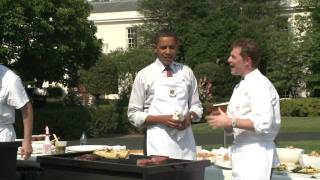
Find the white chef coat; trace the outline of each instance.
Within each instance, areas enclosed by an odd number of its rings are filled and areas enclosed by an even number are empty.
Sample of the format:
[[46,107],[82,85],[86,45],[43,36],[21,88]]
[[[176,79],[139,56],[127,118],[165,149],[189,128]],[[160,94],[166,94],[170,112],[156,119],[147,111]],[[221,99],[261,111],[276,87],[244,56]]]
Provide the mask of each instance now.
[[19,109],[23,107],[29,100],[29,99],[20,79],[15,73],[6,67],[0,64],[0,141],[15,141],[15,134],[13,124],[15,121],[15,109]]
[[235,87],[227,109],[227,113],[230,118],[249,119],[254,123],[254,131],[235,128],[234,131],[234,144],[231,149],[233,174],[233,180],[266,180],[270,178],[271,168],[277,164],[278,164],[278,160],[275,146],[273,142],[279,130],[281,121],[279,96],[276,90],[270,81],[257,69],[244,76],[246,77]]
[[[128,116],[131,123],[137,127],[143,127],[147,115],[173,114],[178,107],[185,114],[190,111],[195,112],[200,118],[202,115],[202,107],[199,99],[196,80],[190,68],[179,63],[172,63],[170,66],[173,71],[173,77],[164,77],[165,72],[162,72],[165,68],[158,58],[155,62],[140,71],[137,75],[134,82],[128,108]],[[147,127],[147,151],[148,155],[155,154],[169,156],[172,158],[187,159],[195,159],[195,143],[191,127],[187,128],[183,138],[178,141],[175,136],[172,136],[170,132],[172,129],[158,123],[157,125],[151,125]],[[171,98],[169,95],[169,90],[174,89],[176,96]]]

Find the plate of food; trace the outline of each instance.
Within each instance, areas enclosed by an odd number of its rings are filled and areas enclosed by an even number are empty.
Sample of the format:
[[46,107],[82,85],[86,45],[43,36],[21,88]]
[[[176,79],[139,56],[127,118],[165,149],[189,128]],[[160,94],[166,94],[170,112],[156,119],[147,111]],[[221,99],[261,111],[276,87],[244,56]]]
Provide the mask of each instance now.
[[315,168],[310,166],[306,167],[303,167],[299,166],[291,170],[293,173],[299,173],[313,175],[318,175],[320,173],[320,169]]

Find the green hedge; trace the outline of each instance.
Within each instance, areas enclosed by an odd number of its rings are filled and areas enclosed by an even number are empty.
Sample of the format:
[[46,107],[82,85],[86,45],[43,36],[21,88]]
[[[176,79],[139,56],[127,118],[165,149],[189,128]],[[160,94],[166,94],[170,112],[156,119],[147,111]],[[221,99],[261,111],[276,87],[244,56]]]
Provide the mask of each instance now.
[[284,116],[301,117],[316,116],[320,116],[320,98],[298,98],[296,99],[282,99],[281,102],[281,115]]
[[[48,125],[50,129],[50,134],[54,133],[63,139],[70,140],[76,139],[80,138],[82,131],[85,131],[89,137],[105,137],[112,133],[128,133],[137,132],[139,131],[129,123],[127,119],[127,114],[126,107],[119,108],[115,105],[109,104],[111,105],[104,105],[89,107],[75,106],[71,107],[65,106],[50,106],[50,105],[43,108],[34,108],[34,127],[33,134],[43,134],[45,126]],[[16,119],[15,128],[17,133],[17,137],[21,139],[23,132],[23,125],[20,111],[17,111],[16,115]]]

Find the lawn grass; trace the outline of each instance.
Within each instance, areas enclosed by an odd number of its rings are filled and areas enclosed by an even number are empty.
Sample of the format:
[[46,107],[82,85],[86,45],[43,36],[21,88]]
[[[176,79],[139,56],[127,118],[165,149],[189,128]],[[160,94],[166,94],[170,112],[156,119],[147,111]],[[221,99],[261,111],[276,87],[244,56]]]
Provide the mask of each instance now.
[[[282,117],[281,128],[279,133],[292,133],[311,132],[320,132],[320,117]],[[201,123],[197,124],[193,124],[192,127],[194,134],[199,134],[216,133],[220,133],[223,131],[220,129],[213,129],[209,127],[207,123]]]
[[[308,153],[307,154],[314,150],[320,151],[320,140],[312,140],[308,141],[279,141],[277,142],[277,146],[278,148],[282,148],[290,146],[292,146],[296,148],[304,149],[304,153]],[[221,147],[223,147],[223,144],[213,144],[211,145],[202,145],[202,148],[210,151],[213,149],[218,149]],[[227,143],[226,148],[232,145]]]
[[[279,133],[299,133],[316,132],[320,133],[320,117],[282,117],[281,128]],[[315,140],[293,141],[278,141],[277,143],[277,147],[282,147],[293,146],[299,148],[304,149],[305,153],[308,153],[313,150],[320,150],[320,138],[319,136],[319,140]],[[209,127],[207,123],[201,123],[197,124],[193,124],[192,127],[194,134],[203,134],[210,133],[217,134],[222,133],[222,129],[213,129]],[[223,144],[216,144],[212,145],[210,144],[208,145],[203,145],[204,150],[205,149],[210,150],[213,148],[218,148],[223,146]],[[227,144],[228,147],[231,144]]]

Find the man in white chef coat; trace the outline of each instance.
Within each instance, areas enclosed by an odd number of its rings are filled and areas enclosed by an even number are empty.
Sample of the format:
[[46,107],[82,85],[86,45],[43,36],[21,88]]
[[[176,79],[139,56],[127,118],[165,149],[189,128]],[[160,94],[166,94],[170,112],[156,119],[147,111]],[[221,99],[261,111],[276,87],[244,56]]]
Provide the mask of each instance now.
[[[199,98],[196,78],[189,67],[180,63],[174,62],[178,47],[178,41],[175,34],[167,30],[163,30],[156,33],[154,40],[153,49],[157,57],[153,63],[139,71],[134,81],[128,107],[128,116],[130,123],[137,127],[147,127],[146,140],[146,147],[147,155],[157,155],[168,156],[172,158],[194,160],[196,159],[196,152],[194,136],[190,125],[192,121],[198,121],[202,115],[203,110]],[[175,119],[180,116],[180,120]],[[174,118],[173,114],[177,115]]]
[[32,140],[31,138],[32,134],[33,120],[33,112],[31,103],[25,90],[22,84],[20,77],[16,75],[13,71],[2,65],[0,65],[0,142],[4,142],[15,141],[16,137],[15,131],[13,125],[15,121],[15,109],[20,109],[22,113],[23,119],[24,129],[24,138],[22,142],[21,154],[24,159],[28,159],[32,152],[32,148],[31,144]]
[[214,128],[223,128],[226,132],[234,135],[234,142],[231,148],[232,172],[233,180],[266,180],[270,179],[271,171],[272,167],[278,164],[278,160],[274,140],[279,131],[281,119],[280,116],[280,107],[278,94],[272,83],[257,69],[260,59],[260,54],[258,45],[253,39],[238,39],[232,46],[232,50],[228,59],[231,70],[231,74],[237,76],[241,76],[241,81],[235,87],[226,112],[225,114],[220,108],[218,112],[214,112],[206,117],[209,125]]

